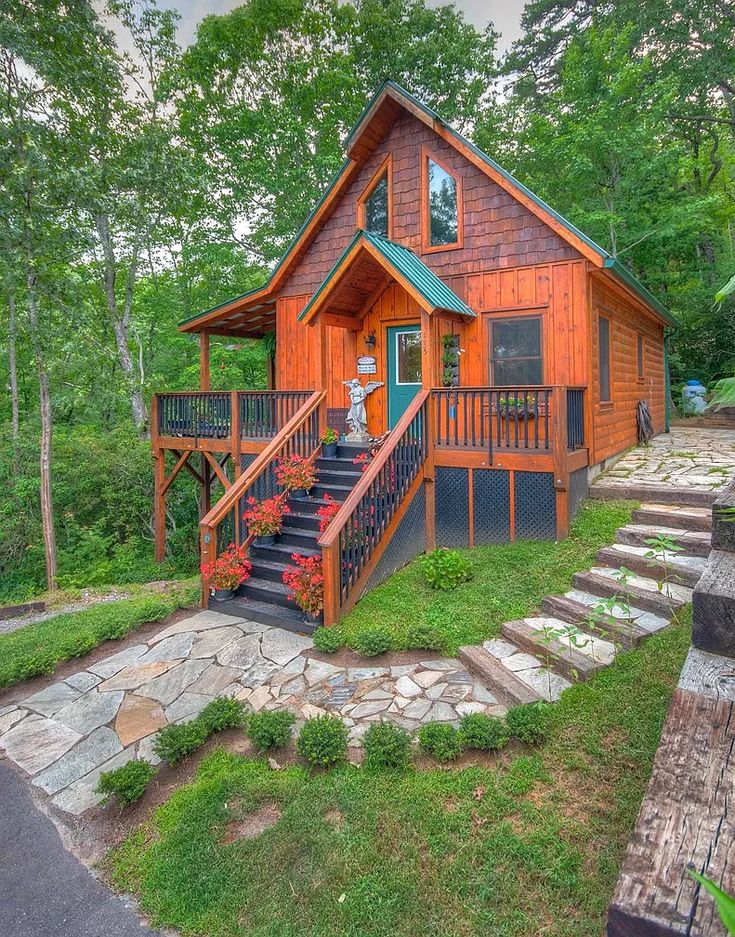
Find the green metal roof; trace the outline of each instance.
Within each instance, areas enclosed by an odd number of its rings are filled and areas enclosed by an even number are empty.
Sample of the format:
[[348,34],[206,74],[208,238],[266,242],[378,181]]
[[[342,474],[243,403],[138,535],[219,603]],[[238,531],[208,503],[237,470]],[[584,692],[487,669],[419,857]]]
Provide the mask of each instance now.
[[358,243],[366,242],[373,246],[385,260],[386,264],[411,284],[424,298],[431,307],[448,311],[473,318],[477,315],[435,274],[409,249],[377,234],[359,229],[357,233],[299,316],[299,320],[304,319],[339,274],[347,257]]
[[[394,81],[386,80],[375,93],[364,109],[347,138],[344,148],[348,149],[351,143],[359,132],[364,121],[386,88],[391,88],[432,119],[442,124],[454,138],[467,147],[479,158],[523,193],[564,227],[599,255],[605,268],[622,283],[637,294],[672,326],[678,326],[678,321],[623,264],[540,198],[478,147],[444,121],[439,114]],[[346,159],[293,239],[263,286],[235,298],[244,299],[266,287],[286,261],[311,221],[349,166],[350,160]],[[180,325],[196,320],[235,300],[230,300],[182,321]]]

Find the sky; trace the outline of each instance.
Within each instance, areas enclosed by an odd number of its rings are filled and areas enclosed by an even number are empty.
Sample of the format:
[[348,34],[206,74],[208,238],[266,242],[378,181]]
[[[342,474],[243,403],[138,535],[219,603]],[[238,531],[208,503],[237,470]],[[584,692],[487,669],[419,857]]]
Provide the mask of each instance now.
[[[490,19],[501,36],[498,46],[501,52],[505,51],[515,39],[520,36],[520,17],[526,0],[455,0],[455,5],[464,12],[466,19],[478,27],[484,27]],[[178,9],[181,16],[179,31],[179,41],[185,45],[191,42],[194,37],[197,23],[207,14],[221,14],[241,4],[244,0],[161,0],[160,6]],[[447,0],[427,0],[429,6],[435,7],[444,4]]]

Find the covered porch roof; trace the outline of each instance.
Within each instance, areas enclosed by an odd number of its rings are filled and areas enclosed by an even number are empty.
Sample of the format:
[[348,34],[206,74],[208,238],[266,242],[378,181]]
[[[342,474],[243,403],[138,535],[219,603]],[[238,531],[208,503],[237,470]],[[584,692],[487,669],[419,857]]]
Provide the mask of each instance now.
[[378,235],[359,229],[353,239],[298,318],[307,324],[320,314],[328,315],[330,324],[359,327],[359,320],[368,312],[385,288],[393,281],[397,282],[413,297],[420,307],[430,314],[436,312],[463,318],[474,318],[476,314],[409,249]]

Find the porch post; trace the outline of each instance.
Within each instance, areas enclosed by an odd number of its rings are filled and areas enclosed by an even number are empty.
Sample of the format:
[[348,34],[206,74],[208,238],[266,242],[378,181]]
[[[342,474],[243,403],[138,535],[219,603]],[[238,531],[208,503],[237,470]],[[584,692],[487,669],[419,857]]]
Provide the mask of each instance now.
[[205,391],[210,391],[210,349],[209,334],[207,330],[202,330],[199,334],[200,356],[200,390]]
[[556,494],[556,503],[557,539],[563,539],[567,536],[569,527],[569,498],[568,494],[569,482],[568,454],[567,415],[567,386],[554,386],[552,390],[552,437],[554,476],[554,487]]

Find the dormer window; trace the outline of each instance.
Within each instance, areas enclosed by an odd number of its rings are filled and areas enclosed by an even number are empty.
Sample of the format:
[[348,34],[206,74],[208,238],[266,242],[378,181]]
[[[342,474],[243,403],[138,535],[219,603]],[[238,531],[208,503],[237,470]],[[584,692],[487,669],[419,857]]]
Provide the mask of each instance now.
[[428,252],[462,247],[462,232],[461,219],[462,203],[461,180],[456,176],[432,153],[424,151],[422,171],[422,201],[423,249]]
[[358,201],[358,227],[370,232],[387,238],[390,237],[392,215],[391,202],[391,160],[389,155],[384,161],[373,176]]

